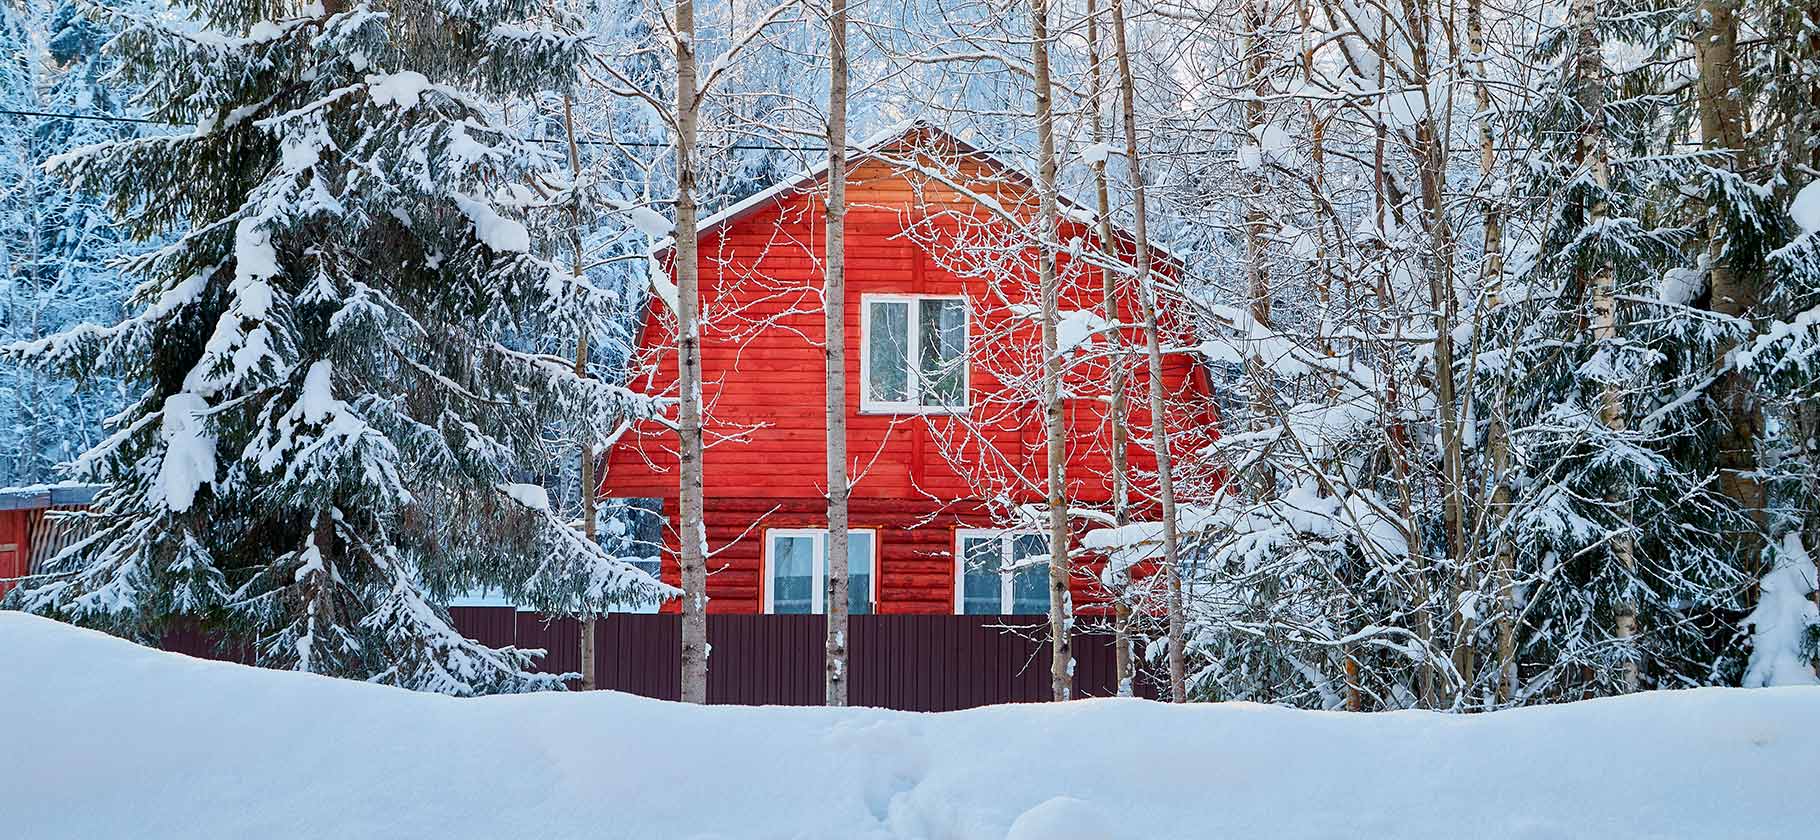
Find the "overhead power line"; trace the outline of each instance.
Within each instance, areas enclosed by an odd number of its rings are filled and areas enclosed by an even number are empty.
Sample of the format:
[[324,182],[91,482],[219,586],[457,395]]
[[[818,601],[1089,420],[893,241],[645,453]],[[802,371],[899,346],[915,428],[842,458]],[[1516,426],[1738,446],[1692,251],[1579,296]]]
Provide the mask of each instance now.
[[[111,115],[66,113],[8,109],[0,109],[0,116],[16,116],[105,122],[180,127],[184,126],[159,120]],[[814,152],[825,152],[826,146],[795,146],[766,143],[736,143],[726,148],[737,150]],[[647,141],[619,141],[578,139],[576,143],[585,145],[618,146],[649,148],[668,148],[673,144]],[[527,138],[534,142],[547,143],[567,143],[563,138]]]

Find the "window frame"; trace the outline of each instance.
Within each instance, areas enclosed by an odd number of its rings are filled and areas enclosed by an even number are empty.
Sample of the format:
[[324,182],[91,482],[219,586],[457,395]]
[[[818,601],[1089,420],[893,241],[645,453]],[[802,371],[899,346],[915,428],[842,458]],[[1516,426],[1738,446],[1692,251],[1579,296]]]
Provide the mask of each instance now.
[[[859,340],[860,360],[859,383],[859,414],[965,414],[970,410],[971,338],[972,316],[967,296],[962,294],[866,293],[860,296],[861,326]],[[922,405],[921,360],[921,323],[918,303],[924,300],[957,300],[962,306],[961,401],[955,405]],[[907,388],[909,395],[906,401],[873,400],[870,385],[872,366],[871,342],[872,324],[872,303],[906,303],[907,313]]]
[[[828,529],[822,528],[782,527],[764,529],[760,587],[762,614],[775,615],[773,571],[774,567],[774,537],[798,538],[803,537],[811,538],[812,573],[818,584],[812,588],[810,615],[826,615],[827,541]],[[849,536],[863,532],[870,536],[871,573],[869,577],[869,595],[873,614],[878,614],[879,550],[878,528],[848,528]]]
[[954,538],[954,580],[953,607],[955,615],[965,615],[966,583],[965,565],[966,559],[965,547],[967,539],[994,538],[999,544],[1000,582],[999,615],[1016,615],[1011,609],[1015,602],[1013,583],[1014,576],[1002,572],[1012,557],[1015,539],[1025,536],[1044,536],[1045,532],[1039,529],[1023,528],[956,528]]

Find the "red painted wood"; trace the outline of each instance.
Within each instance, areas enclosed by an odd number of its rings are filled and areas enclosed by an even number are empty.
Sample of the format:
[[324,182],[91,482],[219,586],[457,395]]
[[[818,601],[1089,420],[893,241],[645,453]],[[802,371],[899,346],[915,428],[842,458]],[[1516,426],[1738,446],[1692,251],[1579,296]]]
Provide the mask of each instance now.
[[[1034,393],[1007,384],[1038,375],[1038,323],[1011,310],[1036,303],[1036,255],[973,200],[941,184],[867,160],[853,168],[848,223],[847,380],[853,528],[877,528],[880,613],[952,613],[954,528],[1003,526],[1006,506],[990,507],[979,500],[1040,501],[1044,477],[1043,427]],[[760,610],[764,528],[818,526],[825,522],[823,385],[819,288],[823,222],[815,184],[704,231],[701,249],[704,393],[710,446],[703,459],[710,549],[709,612],[719,614]],[[963,417],[861,413],[862,299],[869,293],[963,294],[969,301],[971,411]],[[1105,360],[1081,355],[1065,378],[1070,435],[1067,472],[1070,497],[1083,504],[1103,504],[1110,498],[1110,436],[1104,400],[1110,376]],[[673,583],[677,488],[674,435],[655,422],[633,428],[606,454],[602,490],[613,497],[663,497],[671,520],[664,576]],[[1218,420],[1207,379],[1186,353],[1168,354],[1163,372],[1178,463],[1212,441]],[[674,321],[668,309],[657,302],[643,324],[633,386],[650,394],[675,394]],[[977,191],[992,195],[1014,214],[1031,215],[1036,201],[1019,177],[976,160],[963,166]],[[1099,271],[1062,256],[1063,308],[1103,311]],[[1147,376],[1135,357],[1129,364],[1133,441],[1148,441]],[[1134,444],[1128,453],[1139,497],[1155,495],[1142,484],[1156,467],[1145,446]],[[1091,570],[1076,582],[1076,601],[1088,615],[1103,610]],[[1166,344],[1175,348],[1195,343],[1178,319],[1165,312]],[[1139,321],[1134,292],[1118,300],[1122,324]],[[1060,236],[1093,242],[1093,232],[1070,220]],[[1120,340],[1136,347],[1142,334],[1127,327]]]
[[17,584],[12,580],[28,574],[30,561],[29,552],[29,536],[27,526],[30,510],[6,510],[0,512],[0,597],[4,597]]

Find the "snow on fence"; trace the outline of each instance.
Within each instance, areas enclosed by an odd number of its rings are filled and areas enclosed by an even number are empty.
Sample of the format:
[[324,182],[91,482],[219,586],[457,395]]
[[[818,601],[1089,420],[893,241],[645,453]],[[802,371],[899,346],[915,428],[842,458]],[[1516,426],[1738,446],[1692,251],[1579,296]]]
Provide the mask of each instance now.
[[[1049,700],[1049,648],[1042,616],[867,615],[850,617],[853,704],[912,711],[947,711],[1001,703]],[[822,704],[825,617],[814,615],[711,615],[708,628],[711,651],[708,693],[709,703],[752,705],[818,705]],[[597,671],[600,687],[661,699],[678,699],[679,616],[660,614],[603,617],[597,637]],[[463,634],[489,645],[546,649],[541,669],[552,672],[580,672],[580,622],[500,607],[454,607],[449,612]],[[1111,634],[1091,630],[1075,639],[1077,696],[1111,696],[1117,692]],[[164,649],[202,657],[249,662],[245,648],[223,648],[215,639],[192,629],[167,635]],[[1154,698],[1154,683],[1139,676],[1137,693]]]

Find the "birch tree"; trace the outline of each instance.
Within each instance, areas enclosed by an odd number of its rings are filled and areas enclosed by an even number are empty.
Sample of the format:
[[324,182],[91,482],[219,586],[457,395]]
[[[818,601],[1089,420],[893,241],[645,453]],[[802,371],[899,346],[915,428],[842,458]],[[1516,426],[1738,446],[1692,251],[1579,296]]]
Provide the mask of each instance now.
[[1067,428],[1061,391],[1062,361],[1058,346],[1059,282],[1056,269],[1055,240],[1059,221],[1057,171],[1050,63],[1049,10],[1047,0],[1032,0],[1032,62],[1034,75],[1038,214],[1036,229],[1041,306],[1042,376],[1042,404],[1045,417],[1049,560],[1049,624],[1052,648],[1051,681],[1053,700],[1070,700],[1073,684],[1071,569],[1066,472]]
[[1187,702],[1187,692],[1183,597],[1180,570],[1180,550],[1172,457],[1169,445],[1161,347],[1157,313],[1157,296],[1148,231],[1146,186],[1138,144],[1136,92],[1123,0],[1111,0],[1110,8],[1119,79],[1121,112],[1129,188],[1132,192],[1132,230],[1135,241],[1135,282],[1139,292],[1147,366],[1152,447],[1157,466],[1162,543],[1162,573],[1167,591],[1167,659],[1171,702]]
[[[1123,258],[1113,231],[1106,163],[1110,150],[1104,128],[1104,71],[1099,16],[1095,0],[1088,0],[1085,8],[1089,89],[1086,107],[1089,114],[1090,145],[1087,159],[1092,172],[1099,244],[1109,266],[1101,268],[1104,319],[1114,327],[1109,333],[1109,390],[1107,420],[1110,427],[1111,512],[1113,528],[1123,528],[1131,523],[1127,450],[1129,446],[1126,383],[1125,318],[1120,309],[1120,272],[1113,267]],[[1111,597],[1114,614],[1114,653],[1118,695],[1131,696],[1134,691],[1134,665],[1132,657],[1132,610],[1129,598],[1130,570],[1111,562],[1101,579]]]
[[679,566],[683,591],[681,629],[681,700],[686,703],[706,703],[708,674],[706,534],[703,517],[701,328],[698,322],[699,284],[695,143],[700,96],[695,61],[695,25],[693,0],[676,0],[670,20],[675,62],[675,102],[674,111],[676,192],[673,255],[677,301],[678,377],[679,408],[678,415],[680,502]]
[[828,157],[823,303],[826,407],[827,519],[827,568],[826,705],[846,706],[849,698],[848,667],[849,582],[848,577],[848,496],[846,429],[845,228],[847,163],[846,159],[848,78],[847,42],[847,0],[829,0],[830,76],[826,138]]
[[[1586,223],[1591,229],[1604,227],[1608,211],[1604,196],[1610,189],[1610,167],[1604,132],[1606,116],[1604,93],[1606,84],[1601,41],[1597,29],[1599,17],[1599,0],[1574,0],[1572,14],[1576,34],[1574,58],[1579,85],[1575,96],[1584,120],[1575,154],[1582,169],[1589,174],[1594,190]],[[1587,283],[1591,300],[1594,340],[1613,348],[1618,340],[1617,293],[1614,271],[1607,257],[1594,260]],[[1626,579],[1635,573],[1634,546],[1626,501],[1608,493],[1606,501],[1618,511],[1618,526],[1612,536],[1611,554]],[[1599,389],[1598,420],[1610,434],[1622,434],[1625,424],[1623,399],[1617,382],[1608,381]],[[1628,647],[1637,630],[1637,608],[1630,598],[1621,596],[1615,606],[1613,633],[1619,644]],[[1619,682],[1625,692],[1637,690],[1638,664],[1633,653],[1620,652],[1625,657]]]

